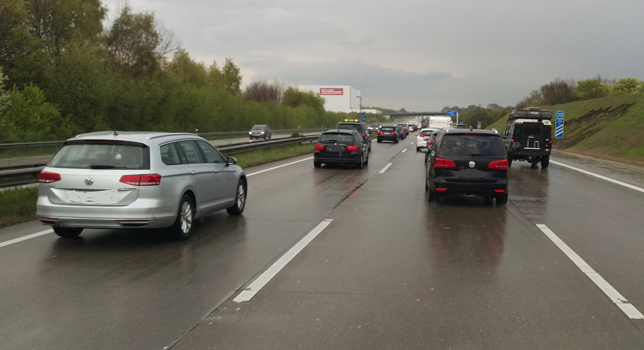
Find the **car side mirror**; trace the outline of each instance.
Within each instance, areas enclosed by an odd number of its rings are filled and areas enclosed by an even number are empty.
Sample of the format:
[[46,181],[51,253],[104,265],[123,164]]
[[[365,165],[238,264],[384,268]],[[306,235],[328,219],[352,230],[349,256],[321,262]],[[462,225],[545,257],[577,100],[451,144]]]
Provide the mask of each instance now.
[[226,158],[226,165],[232,165],[237,164],[237,161],[235,157],[230,156]]

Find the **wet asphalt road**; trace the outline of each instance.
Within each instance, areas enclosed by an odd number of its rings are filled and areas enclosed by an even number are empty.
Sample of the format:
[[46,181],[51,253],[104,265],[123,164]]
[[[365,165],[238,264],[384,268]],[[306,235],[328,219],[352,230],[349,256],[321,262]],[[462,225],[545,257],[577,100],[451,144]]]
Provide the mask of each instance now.
[[[191,240],[178,243],[152,231],[86,230],[78,240],[62,240],[52,233],[0,247],[0,349],[644,349],[644,320],[631,318],[617,306],[628,304],[638,312],[644,312],[644,229],[644,193],[560,165],[572,166],[644,188],[644,174],[603,163],[556,154],[547,171],[514,161],[510,175],[510,199],[506,207],[487,206],[478,197],[461,197],[428,204],[424,192],[424,154],[417,153],[410,137],[398,144],[374,143],[369,165],[363,170],[341,167],[315,169],[308,156],[248,169],[249,179],[248,207],[242,217],[229,217],[223,211],[197,223]],[[248,301],[234,301],[251,283],[321,222],[330,223]],[[0,244],[48,229],[35,221],[0,230]],[[537,225],[544,225],[583,260],[585,275]],[[627,300],[617,305],[588,277],[603,279]]]

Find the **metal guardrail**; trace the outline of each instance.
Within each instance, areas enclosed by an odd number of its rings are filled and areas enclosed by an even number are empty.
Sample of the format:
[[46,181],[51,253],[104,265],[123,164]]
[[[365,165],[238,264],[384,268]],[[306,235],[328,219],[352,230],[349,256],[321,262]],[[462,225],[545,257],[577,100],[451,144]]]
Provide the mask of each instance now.
[[[38,175],[49,161],[53,155],[47,155],[49,156],[21,158],[26,161],[29,160],[37,162],[40,164],[29,164],[27,168],[0,170],[0,187],[6,187],[33,183],[38,181]],[[295,138],[285,138],[259,142],[248,142],[241,144],[221,146],[216,148],[226,156],[264,149],[268,149],[287,145],[308,143],[315,142],[318,138],[317,134],[311,136],[307,136]]]

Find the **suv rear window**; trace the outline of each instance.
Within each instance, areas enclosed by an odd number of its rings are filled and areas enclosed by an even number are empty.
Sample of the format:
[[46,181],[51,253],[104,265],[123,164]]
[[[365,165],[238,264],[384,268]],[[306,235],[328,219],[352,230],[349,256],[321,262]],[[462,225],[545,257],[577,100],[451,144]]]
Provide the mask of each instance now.
[[497,156],[506,157],[506,152],[502,138],[494,135],[476,134],[448,134],[444,135],[440,146],[439,155],[444,157],[465,156]]
[[92,141],[84,141],[80,142],[68,142],[63,147],[50,162],[49,167],[68,168],[91,169],[149,169],[149,150],[147,146],[135,143]]
[[347,130],[355,130],[359,132],[361,132],[363,131],[361,125],[362,124],[347,124],[339,123],[337,126],[338,129]]
[[343,133],[324,133],[320,135],[320,137],[319,142],[324,143],[332,143],[345,144],[354,143],[354,141],[352,135]]
[[381,126],[381,131],[393,131],[395,130],[394,127],[388,126],[383,126],[382,128]]

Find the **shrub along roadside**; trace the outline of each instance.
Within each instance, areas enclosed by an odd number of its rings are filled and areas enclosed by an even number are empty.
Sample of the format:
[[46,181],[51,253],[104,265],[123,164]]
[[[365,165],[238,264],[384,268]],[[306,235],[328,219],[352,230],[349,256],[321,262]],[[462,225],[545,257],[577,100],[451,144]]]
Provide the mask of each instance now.
[[[0,227],[5,227],[24,222],[30,221],[36,219],[36,210],[37,190],[36,186],[31,188],[19,188],[6,191],[0,193]],[[238,161],[238,165],[245,169],[254,166],[306,154],[312,153],[314,149],[314,143],[309,144],[284,146],[266,150],[260,150],[236,155],[235,157]]]

